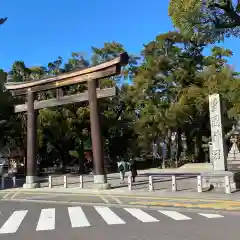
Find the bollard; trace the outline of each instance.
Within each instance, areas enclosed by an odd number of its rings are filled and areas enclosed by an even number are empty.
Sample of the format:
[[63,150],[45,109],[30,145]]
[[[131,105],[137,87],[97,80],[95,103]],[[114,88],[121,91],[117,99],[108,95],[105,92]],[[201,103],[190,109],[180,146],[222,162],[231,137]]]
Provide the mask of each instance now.
[[149,176],[149,191],[154,191],[153,180],[152,176]]
[[226,194],[230,194],[231,192],[230,179],[230,177],[229,176],[225,176],[225,192]]
[[49,176],[49,188],[52,188],[52,176]]
[[67,188],[68,186],[67,180],[67,176],[64,176],[64,188]]
[[176,180],[176,176],[174,175],[172,175],[172,190],[173,192],[177,191]]
[[1,177],[1,188],[4,189],[5,187],[5,179],[3,174]]
[[128,190],[131,191],[132,189],[132,177],[130,176],[128,176]]
[[82,190],[83,186],[83,176],[81,174],[79,180],[80,178],[80,187]]
[[202,176],[200,175],[198,176],[197,177],[197,192],[200,192],[198,193],[202,192]]

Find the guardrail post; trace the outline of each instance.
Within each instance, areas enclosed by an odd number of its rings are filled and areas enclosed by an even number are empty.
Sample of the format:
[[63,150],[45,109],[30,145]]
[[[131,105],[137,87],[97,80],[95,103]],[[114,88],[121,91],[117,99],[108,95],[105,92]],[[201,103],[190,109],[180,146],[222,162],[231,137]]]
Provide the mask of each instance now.
[[67,188],[68,187],[67,176],[64,176],[64,188]]
[[4,189],[5,187],[5,178],[3,174],[1,177],[1,188]]
[[49,176],[49,185],[48,183],[49,188],[52,188],[52,176]]
[[149,176],[149,191],[154,191],[153,180],[152,176]]
[[79,178],[80,182],[80,187],[82,190],[83,186],[83,176],[81,174]]
[[176,176],[174,175],[172,175],[172,190],[173,192],[177,191],[176,180]]
[[132,178],[130,174],[128,177],[128,190],[131,191],[132,189]]
[[225,192],[226,194],[230,194],[231,192],[230,179],[230,177],[229,176],[225,176]]
[[198,193],[202,192],[202,176],[200,175],[198,176],[197,177],[197,192],[200,192]]

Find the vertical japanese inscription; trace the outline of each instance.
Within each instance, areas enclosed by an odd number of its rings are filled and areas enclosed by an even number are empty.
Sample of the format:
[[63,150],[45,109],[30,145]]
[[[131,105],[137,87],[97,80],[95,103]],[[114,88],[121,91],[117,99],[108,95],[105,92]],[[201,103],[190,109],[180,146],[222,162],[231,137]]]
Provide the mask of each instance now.
[[221,105],[220,98],[219,94],[213,94],[209,96],[209,101],[210,121],[211,128],[212,148],[212,158],[214,169],[215,170],[226,170],[226,160],[224,143],[223,134],[222,122]]

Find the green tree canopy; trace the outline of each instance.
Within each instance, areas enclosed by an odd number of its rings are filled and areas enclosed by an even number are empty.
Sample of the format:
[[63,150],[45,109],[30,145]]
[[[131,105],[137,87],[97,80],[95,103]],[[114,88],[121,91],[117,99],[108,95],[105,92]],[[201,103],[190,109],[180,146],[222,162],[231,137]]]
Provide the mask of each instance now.
[[171,0],[169,4],[169,14],[173,21],[174,26],[178,28],[181,32],[185,34],[196,35],[202,34],[206,37],[208,41],[221,40],[223,37],[232,35],[239,36],[240,24],[240,0]]

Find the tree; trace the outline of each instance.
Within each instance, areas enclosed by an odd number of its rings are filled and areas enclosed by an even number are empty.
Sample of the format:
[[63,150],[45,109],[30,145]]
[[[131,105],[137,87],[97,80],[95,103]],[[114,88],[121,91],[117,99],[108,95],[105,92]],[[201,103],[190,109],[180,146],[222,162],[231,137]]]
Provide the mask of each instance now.
[[[238,89],[240,89],[239,74],[228,65],[228,58],[234,54],[228,49],[213,46],[211,54],[204,54],[204,50],[207,45],[205,36],[186,35],[176,31],[160,34],[152,41],[145,45],[140,57],[130,55],[130,64],[124,68],[120,76],[101,79],[100,88],[117,86],[117,95],[99,100],[102,136],[104,141],[104,153],[114,161],[117,156],[121,157],[140,156],[145,160],[152,156],[152,144],[166,141],[170,153],[171,136],[173,132],[178,135],[177,154],[177,159],[180,160],[182,150],[180,138],[181,134],[185,134],[187,139],[189,160],[203,161],[202,142],[210,140],[210,133],[208,95],[212,93],[220,93],[224,102],[224,127],[227,132],[231,127],[233,121],[239,119],[240,113],[240,98]],[[79,164],[81,170],[83,169],[84,151],[91,148],[89,112],[88,102],[84,102],[40,110],[38,116],[38,152],[43,160],[41,165],[51,165],[58,161],[64,167],[72,163]],[[12,76],[12,81],[36,80],[84,68],[110,60],[126,50],[122,44],[115,42],[107,42],[101,48],[93,47],[93,52],[91,60],[87,60],[81,52],[73,52],[66,62],[60,57],[51,62],[46,66],[26,67],[23,61],[15,61],[10,72]],[[0,130],[2,134],[0,140],[0,145],[26,147],[26,114],[13,114],[11,109],[13,104],[11,96],[4,92],[4,84],[7,74],[0,70]],[[63,88],[64,93],[69,95],[84,92],[87,88],[86,82],[78,85]],[[42,100],[55,97],[56,90],[39,93],[37,99]],[[123,79],[131,79],[131,84],[125,83]],[[169,161],[170,166],[174,162]],[[193,158],[189,156],[194,153]]]
[[240,24],[240,0],[195,0],[191,1],[187,0],[171,0],[169,4],[169,14],[173,21],[174,26],[178,28],[182,33],[198,36],[199,34],[203,34],[207,39],[207,41],[221,40],[223,37],[232,35],[239,36]]

